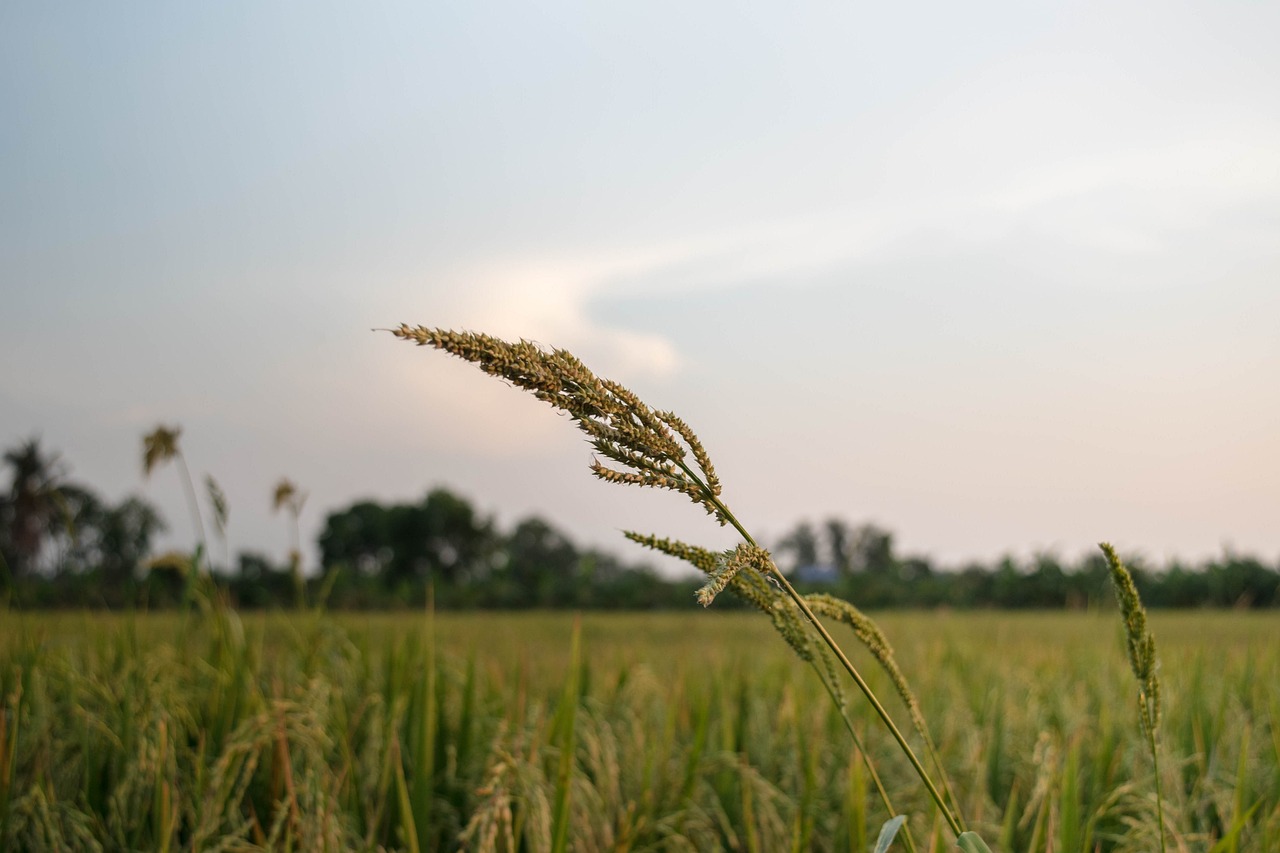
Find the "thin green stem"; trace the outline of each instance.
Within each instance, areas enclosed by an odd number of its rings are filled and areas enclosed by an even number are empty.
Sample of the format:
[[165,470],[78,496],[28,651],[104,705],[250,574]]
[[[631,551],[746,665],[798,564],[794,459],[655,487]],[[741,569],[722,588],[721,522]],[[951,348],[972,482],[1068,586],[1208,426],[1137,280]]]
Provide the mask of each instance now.
[[[1166,853],[1166,844],[1163,814],[1163,804],[1159,757],[1156,736],[1154,726],[1148,728],[1148,742],[1152,753],[1155,791],[1157,807],[1158,830],[1160,839],[1160,847],[1161,853]],[[1145,695],[1142,701],[1146,702]]]
[[965,831],[915,753],[882,704],[858,671],[804,600],[794,589],[775,563],[771,563],[771,569],[783,588],[810,621],[816,630],[850,675],[888,729],[911,764],[957,838]]
[[959,820],[960,817],[959,804],[948,775],[942,763],[936,747],[927,727],[923,727],[921,733],[924,743],[932,764],[939,775],[944,793],[951,808]]
[[[859,736],[856,731],[845,707],[815,661],[810,661],[812,666],[837,709],[845,726],[869,773],[879,796],[891,818],[897,814],[884,787],[881,779]],[[902,830],[905,842],[911,853],[917,853],[917,849],[912,838],[909,826],[904,825]]]
[[[775,579],[813,626],[816,631],[849,674],[890,732],[909,761],[957,839],[965,830],[894,721],[865,680],[805,601],[797,592],[774,562],[770,560],[770,567]],[[679,465],[703,490],[704,494],[729,524],[735,528],[748,544],[759,547],[755,540],[726,506],[682,460]]]

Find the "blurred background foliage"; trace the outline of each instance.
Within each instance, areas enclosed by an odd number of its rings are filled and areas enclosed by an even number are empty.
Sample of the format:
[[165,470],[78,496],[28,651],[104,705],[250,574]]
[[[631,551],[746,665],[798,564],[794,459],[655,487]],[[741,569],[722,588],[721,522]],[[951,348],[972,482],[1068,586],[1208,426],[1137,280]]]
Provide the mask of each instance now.
[[[232,605],[251,608],[289,606],[306,599],[340,609],[420,607],[431,589],[437,606],[448,608],[573,608],[640,609],[693,607],[698,579],[664,573],[653,565],[594,548],[582,548],[550,520],[534,515],[504,528],[465,497],[439,486],[414,503],[362,500],[328,514],[317,541],[321,567],[309,571],[301,599],[295,570],[296,546],[275,555],[244,551],[232,556],[225,543],[226,504],[210,516],[224,543],[217,553],[198,543],[193,554],[153,554],[152,542],[167,526],[161,511],[136,494],[112,503],[70,476],[62,458],[33,437],[5,451],[0,502],[0,599],[20,608],[169,607],[180,605],[190,586],[186,575],[194,564],[208,569],[209,579]],[[1071,562],[1051,553],[942,567],[926,556],[901,553],[892,532],[876,525],[831,518],[817,524],[803,520],[771,545],[779,564],[802,590],[826,590],[865,607],[1093,609],[1113,607],[1105,562],[1094,552]],[[1271,608],[1280,605],[1280,563],[1229,551],[1197,565],[1175,561],[1159,567],[1128,557],[1144,602],[1151,607]]]

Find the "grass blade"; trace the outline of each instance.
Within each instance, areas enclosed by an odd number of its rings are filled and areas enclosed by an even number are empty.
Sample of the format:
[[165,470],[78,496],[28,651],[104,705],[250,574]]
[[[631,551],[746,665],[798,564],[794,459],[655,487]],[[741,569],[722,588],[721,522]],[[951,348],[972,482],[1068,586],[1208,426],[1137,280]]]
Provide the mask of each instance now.
[[879,834],[873,853],[885,853],[889,848],[897,834],[903,825],[906,819],[905,815],[899,815],[892,818],[884,824]]
[[957,846],[966,853],[993,853],[982,839],[974,832],[970,831],[966,831],[959,836],[957,840]]

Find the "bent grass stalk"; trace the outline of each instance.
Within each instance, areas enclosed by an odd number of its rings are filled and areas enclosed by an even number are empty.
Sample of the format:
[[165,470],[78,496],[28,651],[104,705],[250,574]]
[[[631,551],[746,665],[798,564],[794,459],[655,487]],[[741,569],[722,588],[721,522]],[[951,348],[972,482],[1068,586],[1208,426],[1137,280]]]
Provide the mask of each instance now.
[[[477,365],[484,372],[508,381],[570,416],[589,437],[598,456],[591,463],[592,474],[606,482],[663,489],[683,494],[723,525],[734,527],[744,542],[728,554],[718,555],[680,543],[627,533],[634,541],[668,552],[685,551],[687,560],[708,574],[709,580],[697,595],[705,607],[724,589],[733,590],[772,618],[776,630],[801,658],[818,669],[836,705],[844,711],[835,682],[835,662],[850,676],[898,745],[954,835],[963,844],[982,844],[973,833],[966,832],[952,799],[945,797],[872,689],[819,618],[809,600],[796,591],[774,561],[721,500],[721,484],[704,446],[686,422],[670,411],[654,411],[625,386],[597,376],[568,351],[557,348],[548,351],[529,341],[509,342],[484,334],[403,325],[386,331],[403,340],[439,349]],[[823,601],[818,607],[832,615],[832,608]],[[934,754],[926,728],[921,734]],[[608,467],[600,457],[619,467]],[[815,632],[822,645],[812,641]]]

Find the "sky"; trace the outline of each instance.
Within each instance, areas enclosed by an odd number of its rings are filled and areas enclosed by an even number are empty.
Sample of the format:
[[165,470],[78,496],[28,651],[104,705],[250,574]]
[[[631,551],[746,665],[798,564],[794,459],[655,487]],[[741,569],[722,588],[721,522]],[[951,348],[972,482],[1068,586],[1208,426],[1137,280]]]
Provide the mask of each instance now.
[[16,3],[0,9],[0,446],[39,436],[81,480],[113,500],[137,493],[158,504],[171,526],[160,547],[187,547],[195,539],[175,470],[141,476],[141,437],[159,424],[177,424],[193,476],[213,475],[228,497],[230,546],[285,558],[289,525],[270,510],[274,484],[286,475],[307,492],[302,531],[313,542],[326,516],[360,498],[407,502],[445,485],[505,525],[538,513],[579,541],[639,558],[617,532],[630,527],[726,548],[734,539],[680,496],[600,484],[589,475],[590,449],[568,420],[461,362],[371,330],[406,323],[480,331],[567,348],[656,407],[674,409],[698,431],[722,477],[727,503],[758,537],[773,542],[801,519],[875,523],[894,532],[899,550],[949,564],[1049,552],[1073,559],[1103,540],[1155,562],[1241,552],[1280,556],[1280,5],[1249,0],[1179,3],[464,3]]

